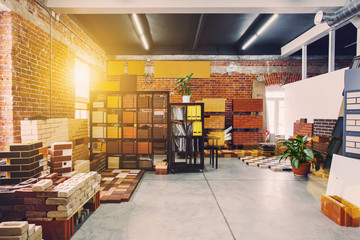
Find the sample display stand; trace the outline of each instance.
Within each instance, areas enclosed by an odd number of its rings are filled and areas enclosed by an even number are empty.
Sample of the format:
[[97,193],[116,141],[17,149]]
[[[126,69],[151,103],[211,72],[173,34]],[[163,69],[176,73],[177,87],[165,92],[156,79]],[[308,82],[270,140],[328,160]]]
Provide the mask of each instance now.
[[168,137],[170,133],[168,126],[169,119],[168,114],[170,112],[168,91],[128,91],[124,92],[112,91],[91,91],[90,106],[90,159],[93,160],[95,154],[102,152],[106,152],[107,156],[107,168],[149,169],[153,169],[154,161],[161,161],[168,158]]
[[203,134],[204,124],[204,103],[171,103],[171,134],[169,140],[171,149],[169,152],[169,168],[172,173],[179,172],[198,171],[202,172],[204,165],[204,138]]

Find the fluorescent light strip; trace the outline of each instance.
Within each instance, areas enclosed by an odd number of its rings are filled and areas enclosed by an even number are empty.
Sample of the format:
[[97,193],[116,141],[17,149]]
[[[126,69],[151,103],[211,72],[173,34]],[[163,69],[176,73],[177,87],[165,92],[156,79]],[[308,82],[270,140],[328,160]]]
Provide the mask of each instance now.
[[274,21],[278,16],[278,14],[274,14],[258,31],[255,35],[251,38],[243,45],[242,50],[245,50],[251,43],[255,41],[255,39],[269,27]]
[[135,23],[135,25],[140,36],[141,41],[145,49],[148,50],[149,48],[149,46],[146,38],[140,23],[140,21],[137,15],[138,14],[132,14],[133,19]]
[[259,35],[268,28],[271,24],[278,16],[278,14],[274,14],[262,27],[258,30],[257,35]]

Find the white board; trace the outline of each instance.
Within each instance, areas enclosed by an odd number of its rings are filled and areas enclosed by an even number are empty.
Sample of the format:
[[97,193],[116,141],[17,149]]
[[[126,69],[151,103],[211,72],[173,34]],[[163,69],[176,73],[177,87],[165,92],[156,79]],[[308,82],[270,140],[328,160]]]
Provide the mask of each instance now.
[[326,194],[329,195],[335,195],[339,196],[352,203],[360,207],[360,160],[352,158],[342,156],[334,154],[333,156],[331,168],[328,182]]

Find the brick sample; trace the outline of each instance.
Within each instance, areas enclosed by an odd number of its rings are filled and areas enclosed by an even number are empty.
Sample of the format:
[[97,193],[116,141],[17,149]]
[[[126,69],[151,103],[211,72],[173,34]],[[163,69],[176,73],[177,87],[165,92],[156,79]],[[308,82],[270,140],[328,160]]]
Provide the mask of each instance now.
[[263,110],[263,99],[234,99],[233,102],[233,111],[236,112],[262,112]]
[[205,117],[204,120],[204,128],[207,129],[225,129],[225,116],[211,116],[209,117]]
[[204,112],[225,112],[226,104],[225,106],[226,100],[226,98],[205,98],[201,101],[198,102],[204,102]]
[[234,132],[233,135],[233,144],[236,145],[256,145],[259,143],[263,142],[263,133],[261,132]]
[[263,127],[263,116],[261,115],[234,115],[233,118],[233,127],[237,129],[259,129]]
[[55,172],[61,175],[66,174],[72,172],[72,153],[73,143],[71,142],[56,142],[51,144],[51,148],[47,151],[51,157],[50,158],[49,166],[50,165],[51,172]]
[[32,142],[34,143],[29,143],[11,144],[7,146],[8,152],[0,152],[0,158],[7,158],[5,165],[0,165],[0,171],[6,172],[6,178],[0,178],[0,185],[7,185],[16,184],[26,180],[34,177],[38,177],[43,169],[43,166],[41,166],[39,161],[43,158],[43,154],[39,154],[39,150],[42,146],[42,142]]

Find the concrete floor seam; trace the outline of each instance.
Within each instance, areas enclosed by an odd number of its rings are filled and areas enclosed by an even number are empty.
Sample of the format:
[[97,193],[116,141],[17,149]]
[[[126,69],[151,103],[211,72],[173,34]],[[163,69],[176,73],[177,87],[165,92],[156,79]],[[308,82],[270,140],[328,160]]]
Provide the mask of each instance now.
[[219,203],[218,202],[218,201],[213,191],[213,189],[212,189],[208,180],[206,177],[205,173],[202,173],[207,184],[211,192],[218,207],[222,215],[229,230],[234,240],[236,240],[236,239],[232,230],[227,220],[227,219],[224,214]]

